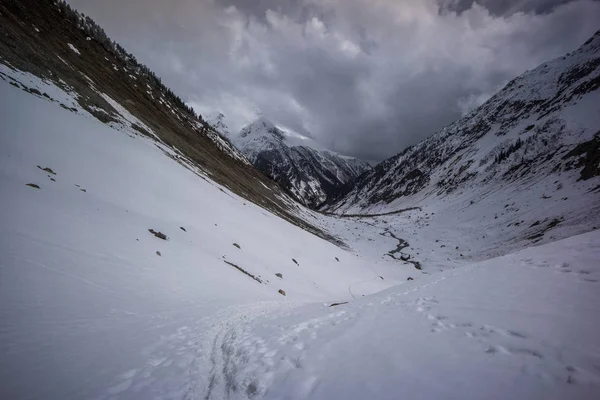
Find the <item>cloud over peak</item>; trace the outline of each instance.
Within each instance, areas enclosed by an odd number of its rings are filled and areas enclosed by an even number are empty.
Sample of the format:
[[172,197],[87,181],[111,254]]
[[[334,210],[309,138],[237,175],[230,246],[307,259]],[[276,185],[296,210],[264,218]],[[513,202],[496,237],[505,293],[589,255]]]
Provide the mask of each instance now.
[[600,17],[600,3],[592,0],[398,0],[230,0],[175,0],[168,2],[149,0],[142,4],[134,0],[70,0],[73,5],[105,26],[107,32],[161,76],[163,80],[201,113],[221,111],[227,115],[229,128],[234,132],[255,118],[257,108],[275,122],[301,132],[309,131],[317,141],[339,152],[367,159],[383,159],[428,136],[484,101],[509,80],[547,60],[561,55],[577,47],[597,30]]

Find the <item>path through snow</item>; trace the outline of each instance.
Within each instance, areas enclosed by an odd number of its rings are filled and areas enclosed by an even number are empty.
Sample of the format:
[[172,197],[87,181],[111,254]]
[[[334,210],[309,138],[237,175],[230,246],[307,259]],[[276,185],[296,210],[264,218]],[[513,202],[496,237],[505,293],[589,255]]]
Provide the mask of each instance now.
[[325,303],[300,305],[282,302],[265,302],[230,308],[191,327],[185,327],[158,346],[143,369],[124,373],[110,394],[121,394],[123,398],[274,399],[343,399],[452,398],[461,399],[596,398],[600,388],[600,340],[595,333],[600,327],[599,266],[594,264],[600,257],[600,232],[595,232],[454,270],[441,272],[334,308]]

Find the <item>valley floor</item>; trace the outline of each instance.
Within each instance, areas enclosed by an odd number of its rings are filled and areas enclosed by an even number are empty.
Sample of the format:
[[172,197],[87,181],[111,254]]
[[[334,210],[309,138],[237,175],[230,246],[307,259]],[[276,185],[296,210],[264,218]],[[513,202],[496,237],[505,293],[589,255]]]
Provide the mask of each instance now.
[[190,321],[150,350],[146,363],[123,373],[102,398],[172,398],[363,399],[432,398],[459,399],[531,399],[597,398],[600,388],[599,289],[600,232],[594,232],[450,271],[440,272],[355,301],[333,307],[323,303],[303,305],[278,302],[262,302],[228,308],[208,318]]
[[[0,80],[0,223],[4,230],[0,237],[0,398],[5,399],[349,399],[448,398],[465,399],[598,398],[600,384],[600,232],[584,224],[583,212],[573,208],[561,227],[563,240],[527,248],[533,242],[521,240],[502,250],[502,232],[488,224],[484,233],[477,229],[484,219],[494,221],[494,207],[505,209],[503,199],[472,209],[469,199],[451,204],[428,204],[420,211],[370,218],[336,218],[300,209],[302,217],[342,239],[349,247],[342,249],[277,217],[214,183],[206,173],[182,166],[171,158],[177,150],[136,134],[126,111],[120,124],[104,125],[81,109],[73,112]],[[3,69],[5,74],[75,108],[72,96],[29,75]],[[517,217],[546,220],[541,210],[524,214]],[[168,241],[152,235],[149,229],[165,233]]]

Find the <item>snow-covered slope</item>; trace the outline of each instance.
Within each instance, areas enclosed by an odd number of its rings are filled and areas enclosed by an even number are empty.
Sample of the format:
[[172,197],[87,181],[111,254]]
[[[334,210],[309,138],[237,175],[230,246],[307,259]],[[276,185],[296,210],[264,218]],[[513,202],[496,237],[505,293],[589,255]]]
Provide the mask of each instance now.
[[[0,3],[0,65],[5,66],[0,74],[0,79],[31,94],[47,100],[75,113],[81,109],[110,126],[123,122],[123,115],[130,116],[126,124],[137,133],[159,141],[176,152],[175,159],[191,168],[199,169],[206,176],[237,194],[315,233],[321,234],[295,216],[296,202],[275,184],[256,169],[249,167],[249,162],[232,144],[195,113],[193,109],[162,83],[161,79],[119,45],[107,37],[103,29],[92,20],[76,12],[65,1],[45,0],[24,0]],[[24,71],[44,80],[46,84],[38,89],[9,71]],[[66,103],[48,92],[46,86],[56,87],[71,94],[70,103]]]
[[[75,113],[0,80],[0,222],[4,229],[0,242],[0,398],[191,399],[298,399],[431,398],[490,399],[563,398],[593,399],[600,388],[598,337],[600,235],[596,232],[469,266],[453,245],[480,246],[454,226],[431,220],[444,239],[438,243],[422,229],[430,214],[416,209],[402,214],[369,218],[340,218],[299,210],[305,219],[342,238],[353,250],[344,250],[248,202],[204,176],[202,172],[177,161],[176,151],[133,130],[125,113],[122,121],[108,127],[80,108]],[[12,72],[12,76],[76,108],[73,96],[26,74]],[[422,272],[401,260],[397,251],[404,240],[422,264]],[[164,233],[169,240],[158,239],[148,229]]]
[[479,108],[420,143],[383,162],[359,178],[350,192],[332,201],[329,210],[340,210],[393,209],[404,204],[415,203],[417,198],[432,196],[442,198],[446,195],[484,187],[494,191],[512,183],[522,183],[525,187],[550,176],[554,177],[554,187],[547,187],[545,195],[561,198],[561,186],[576,186],[590,190],[587,196],[597,199],[600,170],[598,159],[600,139],[600,31],[577,50],[563,57],[547,62],[515,79]]
[[[595,229],[600,205],[586,190],[597,178],[579,181],[583,166],[543,178],[453,191],[451,196],[412,196],[416,208],[382,216],[339,216],[316,213],[296,204],[243,161],[222,137],[197,120],[159,86],[147,86],[144,72],[129,81],[121,59],[106,65],[98,44],[80,37],[86,32],[57,16],[52,0],[0,3],[0,236],[0,399],[395,399],[400,398],[501,399],[562,398],[595,399],[600,390],[598,257],[600,244],[598,231],[572,236]],[[594,114],[582,108],[568,122],[586,121]],[[546,194],[561,182],[560,196]],[[538,240],[555,242],[526,249]]]
[[[340,188],[370,168],[368,163],[358,159],[341,155],[323,148],[310,138],[277,126],[262,115],[255,121],[242,129],[237,136],[231,137],[232,142],[258,169],[281,185],[294,195],[302,203],[313,208],[319,206],[329,197],[336,194]],[[221,118],[214,121],[215,128],[225,126]]]
[[[399,282],[412,270],[399,268],[393,260],[375,260],[366,267],[363,258],[303,230],[217,184],[170,146],[139,133],[131,124],[137,122],[111,99],[120,112],[120,121],[106,125],[77,105],[76,96],[32,75],[3,68],[5,80],[0,80],[0,222],[4,229],[0,242],[0,398],[93,398],[106,389],[113,394],[130,388],[129,399],[139,387],[123,384],[110,387],[115,376],[149,362],[158,365],[166,361],[151,355],[161,341],[193,327],[201,319],[229,306],[263,300],[278,306],[283,299],[302,301],[335,300],[349,297],[349,287],[358,282],[368,282],[352,288],[355,295],[372,293]],[[14,80],[55,98],[55,102],[8,84]],[[185,388],[170,387],[161,398],[176,398]],[[166,234],[168,241],[154,236],[149,230]],[[76,110],[60,108],[59,102]]]
[[[235,310],[226,315],[215,330],[216,344],[225,350],[217,356],[214,376],[206,369],[195,373],[215,378],[208,394],[213,398],[314,399],[458,399],[596,399],[600,388],[599,354],[600,338],[597,333],[600,328],[599,252],[600,232],[595,232],[462,268],[433,275],[333,308],[317,304],[289,309],[248,308]],[[182,375],[173,377],[169,384],[183,384],[190,376],[183,370]],[[175,339],[171,345],[194,337],[185,332],[180,339]],[[135,376],[134,385],[147,382],[148,378]],[[228,382],[235,382],[235,389],[228,389]]]

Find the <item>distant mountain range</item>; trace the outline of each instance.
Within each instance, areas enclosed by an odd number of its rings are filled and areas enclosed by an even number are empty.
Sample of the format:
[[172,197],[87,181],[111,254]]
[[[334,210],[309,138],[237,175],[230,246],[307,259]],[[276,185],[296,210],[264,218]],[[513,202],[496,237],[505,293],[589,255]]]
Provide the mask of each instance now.
[[214,128],[233,143],[249,160],[256,168],[286,189],[303,204],[312,208],[318,207],[329,198],[337,194],[343,186],[371,168],[367,162],[355,158],[344,156],[324,148],[308,137],[278,126],[263,116],[246,126],[236,135],[231,134],[225,122],[224,114],[220,113],[207,120]]

